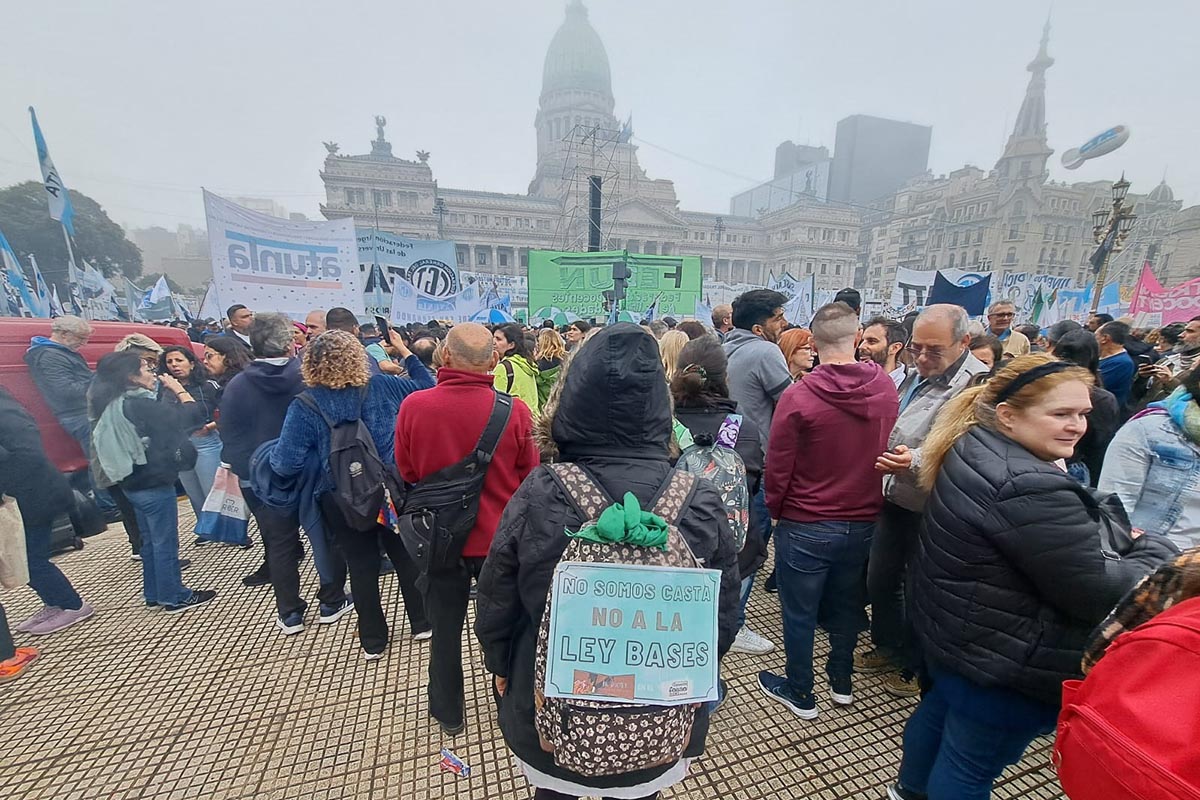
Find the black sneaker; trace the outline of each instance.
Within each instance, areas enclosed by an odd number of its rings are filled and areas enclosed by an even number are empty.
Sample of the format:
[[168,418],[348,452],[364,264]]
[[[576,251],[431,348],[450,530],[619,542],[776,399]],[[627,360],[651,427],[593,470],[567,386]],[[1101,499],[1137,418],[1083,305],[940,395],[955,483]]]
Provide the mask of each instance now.
[[123,516],[119,509],[114,509],[103,513],[104,519],[107,524],[115,524],[123,521]]
[[270,584],[269,567],[265,563],[256,570],[243,578],[242,582],[244,586],[251,587],[261,586]]
[[380,564],[379,575],[381,576],[395,573],[395,567],[389,558],[381,558]]
[[850,677],[845,678],[831,679],[830,684],[830,695],[833,702],[838,705],[848,706],[853,703],[852,686],[852,681]]
[[212,602],[215,598],[217,594],[215,590],[193,590],[190,596],[182,602],[176,605],[166,605],[165,608],[167,614],[175,614],[202,607]]
[[905,788],[897,781],[887,787],[887,792],[888,800],[927,800],[927,795],[916,792]]
[[193,543],[193,546],[198,547],[207,545],[212,544],[212,541],[206,538],[197,535]]
[[763,588],[767,593],[776,594],[778,593],[778,585],[776,573],[773,571],[768,577]]
[[814,719],[818,716],[818,712],[813,694],[796,695],[787,687],[787,679],[767,671],[759,672],[758,682],[763,692],[769,697],[785,706],[801,719],[810,720]]
[[438,719],[439,726],[444,733],[449,736],[456,736],[465,730],[465,719],[454,725],[449,724]]
[[178,559],[179,568],[181,571],[188,568],[192,563],[190,559],[183,558],[185,559]]

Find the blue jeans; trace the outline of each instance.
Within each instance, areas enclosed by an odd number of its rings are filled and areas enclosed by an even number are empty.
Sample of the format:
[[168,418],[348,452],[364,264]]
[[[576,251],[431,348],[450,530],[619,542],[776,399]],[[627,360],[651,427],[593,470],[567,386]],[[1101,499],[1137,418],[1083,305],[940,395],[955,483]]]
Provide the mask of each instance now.
[[[85,415],[76,417],[65,417],[58,419],[60,426],[77,441],[85,457],[90,461],[90,442],[91,424]],[[87,481],[97,505],[101,511],[107,514],[117,510],[117,506],[107,491],[95,485],[88,469],[87,474]]]
[[62,571],[50,559],[51,526],[47,525],[27,525],[24,530],[29,574],[29,585],[37,594],[44,605],[73,610],[81,608],[82,600]]
[[853,653],[859,633],[868,626],[863,606],[863,568],[870,550],[875,522],[834,521],[798,522],[780,519],[775,531],[777,576],[782,613],[787,664],[786,672],[789,688],[798,696],[813,692],[813,650],[815,629],[819,623],[828,633],[832,650],[825,670],[831,681],[850,681],[853,669]]
[[135,509],[142,535],[141,549],[144,599],[149,603],[164,605],[178,605],[192,594],[182,583],[178,558],[178,511],[174,486],[169,485],[144,489],[123,488],[124,493]]
[[[770,513],[766,505],[764,488],[760,487],[759,491],[751,498],[749,511],[750,515],[747,536],[760,535],[769,542],[772,531]],[[746,608],[753,585],[755,572],[743,577],[738,616],[738,631],[745,625],[746,615]]]
[[198,520],[204,503],[212,488],[214,476],[221,462],[222,443],[219,434],[215,430],[205,434],[194,434],[189,438],[197,453],[196,463],[193,469],[179,473],[179,479],[189,499],[195,514]]
[[1007,689],[982,687],[956,674],[932,667],[933,688],[924,696],[905,727],[899,781],[907,790],[926,794],[929,800],[988,800],[995,780],[1007,766],[1016,763],[1033,739],[1054,730],[1058,709]]

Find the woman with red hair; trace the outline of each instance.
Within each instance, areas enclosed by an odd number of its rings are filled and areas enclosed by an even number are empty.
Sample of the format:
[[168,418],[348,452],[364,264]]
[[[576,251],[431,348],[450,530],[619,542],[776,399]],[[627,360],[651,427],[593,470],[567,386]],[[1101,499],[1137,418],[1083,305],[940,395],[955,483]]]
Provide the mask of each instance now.
[[814,353],[812,345],[812,336],[809,330],[797,327],[786,330],[780,336],[778,343],[794,381],[798,381],[805,375],[812,370]]

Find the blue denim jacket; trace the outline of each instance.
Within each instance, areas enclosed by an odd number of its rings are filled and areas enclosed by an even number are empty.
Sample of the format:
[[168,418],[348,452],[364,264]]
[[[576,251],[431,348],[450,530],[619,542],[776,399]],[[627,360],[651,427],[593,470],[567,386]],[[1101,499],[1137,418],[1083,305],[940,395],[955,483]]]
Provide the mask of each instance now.
[[1188,439],[1164,411],[1153,409],[1131,420],[1116,434],[1108,448],[1098,486],[1099,491],[1117,493],[1129,513],[1132,524],[1150,534],[1165,535],[1181,549],[1200,546],[1200,446]]

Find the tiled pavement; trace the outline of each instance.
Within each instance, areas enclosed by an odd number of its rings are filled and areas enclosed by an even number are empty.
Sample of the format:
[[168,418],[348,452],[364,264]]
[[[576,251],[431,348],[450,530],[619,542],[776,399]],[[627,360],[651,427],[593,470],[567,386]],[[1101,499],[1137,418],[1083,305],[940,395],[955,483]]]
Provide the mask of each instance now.
[[[96,798],[304,798],[336,800],[355,798],[527,798],[532,794],[514,767],[495,724],[481,653],[471,636],[467,636],[467,731],[451,741],[425,715],[426,647],[401,635],[383,661],[365,662],[355,641],[353,616],[331,627],[314,624],[297,637],[282,637],[273,626],[270,588],[244,588],[239,579],[257,566],[262,552],[222,546],[191,547],[191,534],[181,536],[181,552],[194,562],[184,574],[187,585],[220,591],[212,607],[174,617],[146,610],[140,598],[140,565],[130,561],[123,530],[117,525],[57,561],[98,613],[93,619],[49,638],[17,634],[18,645],[36,639],[44,654],[26,677],[0,687],[0,795],[9,800]],[[781,710],[758,692],[754,675],[762,667],[783,671],[783,654],[778,650],[762,659],[732,654],[722,667],[733,693],[713,724],[706,754],[669,798],[880,798],[899,761],[901,728],[915,701],[894,699],[881,690],[878,678],[856,678],[854,707],[841,711],[823,702],[819,719],[806,723]],[[1048,742],[1040,741],[998,784],[997,798],[1061,798],[1048,759]],[[755,590],[750,605],[751,627],[780,642],[780,620],[776,598]],[[37,609],[35,594],[24,589],[0,592],[12,625]],[[469,779],[438,771],[438,752],[448,745],[473,769]],[[404,618],[394,577],[386,577],[383,586],[392,625]],[[309,558],[301,570],[307,596],[315,595],[316,582]]]

